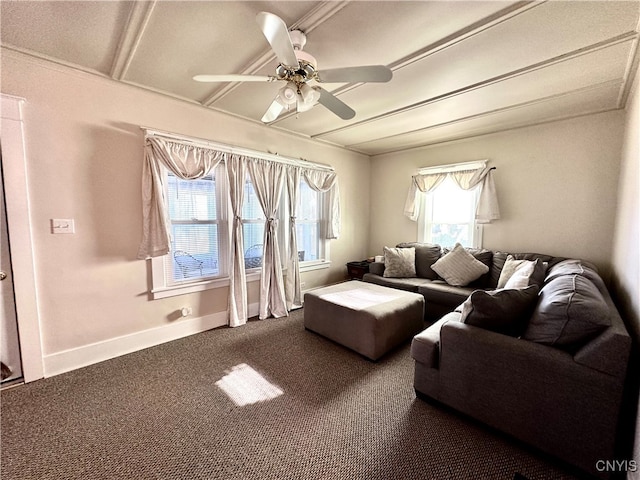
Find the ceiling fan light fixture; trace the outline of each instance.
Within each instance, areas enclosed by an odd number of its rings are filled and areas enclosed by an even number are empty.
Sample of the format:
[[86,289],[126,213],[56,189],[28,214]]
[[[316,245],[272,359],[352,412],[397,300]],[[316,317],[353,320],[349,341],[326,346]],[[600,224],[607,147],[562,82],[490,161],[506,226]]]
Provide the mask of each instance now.
[[305,83],[305,84],[300,85],[299,90],[300,93],[297,105],[297,111],[300,112],[308,111],[316,104],[320,97],[320,92],[312,87]]
[[284,105],[290,105],[296,103],[298,96],[297,92],[298,88],[294,83],[290,82],[283,87],[279,91],[278,96]]

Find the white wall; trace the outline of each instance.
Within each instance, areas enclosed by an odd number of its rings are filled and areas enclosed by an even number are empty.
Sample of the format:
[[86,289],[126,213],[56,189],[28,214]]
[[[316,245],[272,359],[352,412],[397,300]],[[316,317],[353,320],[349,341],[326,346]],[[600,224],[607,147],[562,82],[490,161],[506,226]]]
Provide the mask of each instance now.
[[[141,203],[140,192],[143,145],[141,125],[263,151],[276,151],[282,155],[333,165],[337,171],[341,190],[343,238],[331,242],[332,268],[303,274],[307,288],[346,279],[346,261],[363,258],[368,242],[369,157],[289,134],[256,123],[232,117],[186,102],[3,50],[2,55],[2,92],[25,98],[25,128],[29,198],[32,226],[43,349],[46,363],[74,361],[74,351],[102,345],[107,353],[131,335],[177,324],[175,312],[184,306],[193,306],[193,318],[222,317],[227,308],[227,288],[159,300],[149,300],[149,273],[147,262],[136,259],[141,233]],[[75,235],[51,235],[49,222],[51,218],[74,218],[76,231]],[[249,287],[249,303],[258,303],[257,283]],[[48,371],[65,370],[68,365],[49,365]]]
[[[640,94],[638,86],[640,79],[640,69],[636,74],[634,88],[627,102],[625,132],[619,188],[613,255],[613,289],[622,314],[631,330],[638,346],[640,342],[640,208],[639,202],[640,190]],[[633,456],[638,466],[637,471],[629,473],[628,478],[640,479],[640,417],[636,421],[634,452]],[[636,356],[636,364],[630,366],[630,378],[633,382],[636,396],[638,392],[638,377],[640,370]],[[634,401],[640,412],[640,398]]]
[[624,114],[620,112],[609,112],[473,138],[420,149],[373,157],[371,169],[371,203],[372,219],[369,255],[381,254],[382,248],[403,241],[411,241],[417,239],[417,224],[401,215],[412,175],[421,167],[483,159],[489,159],[489,165],[497,167],[495,178],[502,219],[485,227],[483,247],[490,249],[514,252],[532,252],[587,259],[596,263],[606,273],[610,266],[612,249],[612,234],[614,226]]

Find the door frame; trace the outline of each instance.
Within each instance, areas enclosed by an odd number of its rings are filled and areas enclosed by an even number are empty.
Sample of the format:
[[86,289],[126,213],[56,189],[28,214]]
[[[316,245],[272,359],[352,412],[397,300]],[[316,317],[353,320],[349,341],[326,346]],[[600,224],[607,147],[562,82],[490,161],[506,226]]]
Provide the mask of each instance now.
[[43,355],[34,259],[33,255],[32,226],[28,193],[28,175],[24,133],[23,110],[25,99],[0,93],[1,103],[1,133],[5,198],[9,240],[11,245],[11,259],[22,365],[24,382],[30,382],[44,377]]

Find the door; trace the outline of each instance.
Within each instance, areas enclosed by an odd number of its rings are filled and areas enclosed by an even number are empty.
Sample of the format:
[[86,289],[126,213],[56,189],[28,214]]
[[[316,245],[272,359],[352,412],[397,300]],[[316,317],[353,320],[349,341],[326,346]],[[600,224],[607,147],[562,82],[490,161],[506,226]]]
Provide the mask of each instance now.
[[1,380],[2,384],[20,379],[22,375],[22,366],[20,352],[17,320],[11,263],[5,203],[4,181],[2,175],[1,149],[0,151],[0,295],[1,299],[0,310],[0,359],[2,363]]

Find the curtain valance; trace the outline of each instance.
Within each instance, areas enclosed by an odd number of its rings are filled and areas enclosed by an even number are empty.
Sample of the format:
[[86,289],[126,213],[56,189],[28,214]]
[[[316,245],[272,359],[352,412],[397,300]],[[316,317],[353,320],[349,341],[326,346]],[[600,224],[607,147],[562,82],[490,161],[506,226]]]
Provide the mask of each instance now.
[[452,178],[461,189],[468,190],[480,187],[480,193],[475,216],[477,223],[489,223],[500,218],[499,208],[493,175],[494,167],[485,167],[465,170],[440,171],[415,175],[413,177],[404,208],[404,215],[416,222],[419,216],[419,194],[433,191],[448,177]]

